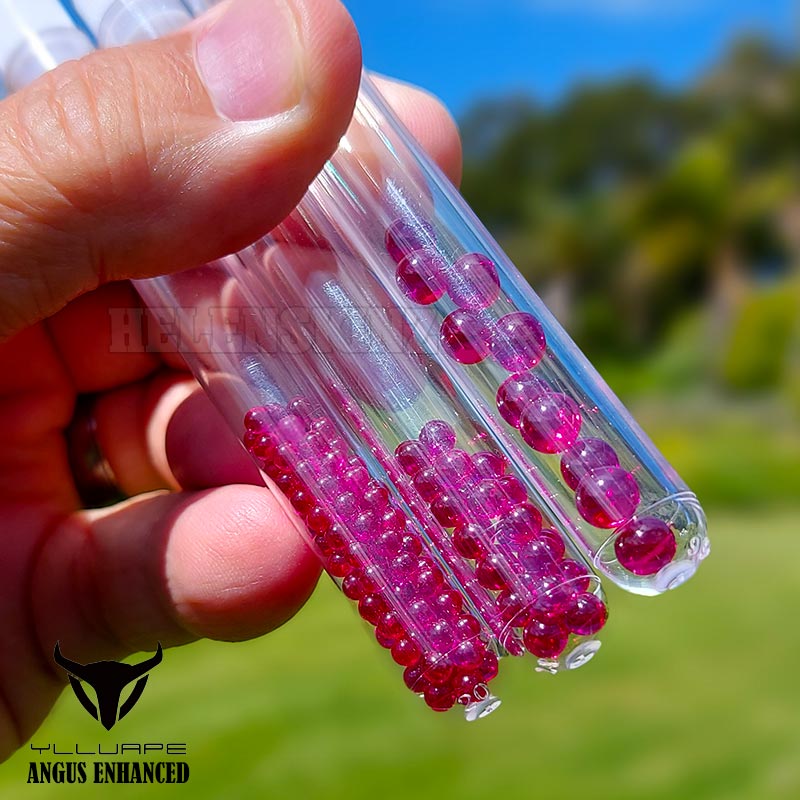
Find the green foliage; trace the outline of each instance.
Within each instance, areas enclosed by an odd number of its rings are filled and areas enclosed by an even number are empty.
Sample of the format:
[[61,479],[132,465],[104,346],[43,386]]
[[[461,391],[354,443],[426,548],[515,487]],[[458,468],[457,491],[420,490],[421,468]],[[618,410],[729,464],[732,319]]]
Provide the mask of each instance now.
[[721,369],[723,382],[732,388],[742,390],[761,390],[774,388],[788,379],[790,346],[793,334],[800,323],[800,286],[797,281],[789,281],[784,285],[756,292],[746,299],[736,318],[721,361]]

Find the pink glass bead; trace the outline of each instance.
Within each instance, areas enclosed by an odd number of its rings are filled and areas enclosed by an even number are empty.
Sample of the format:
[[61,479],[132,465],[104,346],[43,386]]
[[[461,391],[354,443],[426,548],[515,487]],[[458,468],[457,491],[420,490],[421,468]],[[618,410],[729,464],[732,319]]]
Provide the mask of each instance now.
[[588,569],[579,562],[572,559],[565,559],[559,565],[559,569],[565,582],[568,582],[571,588],[575,592],[585,592],[589,587],[591,582],[592,576]]
[[445,265],[441,257],[435,253],[423,250],[417,250],[405,256],[400,260],[396,272],[396,281],[401,290],[412,302],[422,305],[428,305],[437,301],[445,293],[445,284],[442,271]]
[[401,467],[405,473],[411,477],[415,475],[421,470],[429,466],[430,462],[430,455],[425,447],[419,442],[413,440],[409,440],[401,443],[395,450],[395,454]]
[[425,219],[410,217],[405,219],[398,219],[391,223],[386,231],[385,238],[386,249],[390,256],[396,263],[400,263],[405,256],[419,250],[425,250],[432,251],[435,245],[435,234],[432,225]]
[[414,664],[406,667],[403,673],[403,678],[404,682],[409,689],[415,692],[420,693],[424,691],[430,684],[426,677],[424,677],[425,665],[420,659]]
[[396,640],[403,636],[405,633],[404,629],[396,612],[389,610],[379,617],[377,625],[387,636],[391,636]]
[[541,531],[543,518],[541,513],[536,507],[529,503],[524,503],[514,507],[504,516],[503,521],[511,524],[520,530],[526,531],[535,535]]
[[421,654],[419,647],[409,638],[404,637],[397,640],[393,645],[391,649],[391,653],[393,658],[396,663],[402,666],[410,667],[420,662]]
[[249,447],[251,453],[258,458],[266,460],[271,459],[276,450],[276,446],[272,437],[266,434],[257,435],[257,437]]
[[538,452],[549,453],[559,453],[572,446],[578,437],[582,422],[580,410],[574,400],[561,393],[546,393],[534,399],[523,411],[520,422],[520,431],[525,442]]
[[487,256],[477,253],[470,253],[459,258],[447,271],[447,290],[455,305],[462,309],[477,310],[485,308],[492,304],[500,295],[500,283],[495,265]]
[[580,484],[576,493],[576,507],[583,518],[597,528],[614,528],[627,521],[634,514],[640,499],[639,487],[633,475],[624,469],[611,467],[596,470],[584,478]]
[[425,627],[432,625],[437,620],[437,613],[427,601],[421,600],[415,600],[409,607],[409,612],[413,618],[417,621],[418,625]]
[[391,649],[397,640],[397,638],[385,630],[380,627],[376,627],[374,634],[376,639],[381,646],[387,649]]
[[603,440],[592,438],[580,439],[563,454],[561,461],[561,472],[566,483],[572,490],[576,490],[581,480],[593,470],[604,467],[619,467],[618,457],[612,446]]
[[483,660],[485,650],[474,640],[467,640],[459,643],[449,655],[449,659],[457,668],[465,670],[471,670],[480,666]]
[[473,524],[459,526],[453,533],[453,543],[456,550],[464,557],[470,559],[475,560],[483,558],[486,553],[486,549],[482,541],[482,532],[480,528]]
[[490,349],[493,356],[508,372],[517,373],[533,368],[541,361],[546,349],[546,338],[542,327],[538,320],[530,314],[523,312],[513,312],[502,317],[497,321],[491,335]]
[[452,450],[456,441],[456,435],[454,429],[446,422],[442,420],[432,420],[423,425],[419,435],[419,440],[431,454],[435,456]]
[[315,414],[315,409],[312,403],[304,397],[296,397],[290,401],[288,408],[290,412],[291,412],[301,419],[305,424],[310,424]]
[[446,653],[450,651],[454,644],[454,630],[448,621],[444,620],[437,620],[428,632],[428,638],[431,645],[435,650],[441,653]]
[[465,614],[458,617],[454,624],[454,630],[457,638],[463,640],[477,636],[480,632],[480,624],[476,618],[470,614]]
[[546,544],[542,540],[537,538],[526,545],[519,553],[518,560],[526,572],[536,576],[546,576],[555,574],[557,566],[557,561],[550,552]]
[[567,645],[568,637],[568,632],[558,619],[540,612],[536,612],[524,629],[523,639],[526,649],[534,655],[541,658],[556,658],[561,654]]
[[615,543],[615,552],[618,560],[624,568],[637,575],[651,575],[656,573],[676,556],[677,545],[674,533],[667,523],[654,517],[644,517],[631,520],[618,533]]
[[501,455],[488,451],[482,451],[475,453],[472,457],[472,463],[474,471],[477,475],[486,478],[500,477],[505,473],[506,465],[506,459]]
[[561,560],[565,554],[565,543],[561,535],[551,529],[542,529],[537,538],[545,547],[555,561]]
[[498,517],[510,511],[512,504],[509,498],[504,491],[499,479],[484,479],[472,490],[471,497],[473,501],[488,518],[493,519]]
[[463,598],[461,594],[453,589],[446,589],[437,595],[433,602],[433,607],[437,609],[442,618],[446,618],[457,617],[461,612],[463,604]]
[[452,683],[453,691],[458,703],[462,705],[468,705],[474,701],[474,694],[476,686],[481,682],[480,677],[474,672],[466,672],[458,675]]
[[429,503],[433,501],[444,491],[444,487],[437,473],[433,467],[429,467],[420,471],[414,476],[413,481],[414,486],[425,501]]
[[515,555],[519,553],[526,545],[535,540],[536,537],[534,533],[521,527],[515,525],[504,518],[499,521],[493,529],[492,538],[492,542],[505,556]]
[[387,531],[396,531],[400,536],[397,546],[399,550],[401,545],[402,535],[404,531],[406,522],[406,516],[396,505],[390,505],[384,510],[380,520],[380,525]]
[[413,555],[417,555],[421,553],[422,549],[422,545],[418,537],[413,534],[406,533],[403,538],[399,549],[401,553],[407,553]]
[[451,679],[454,672],[453,668],[444,658],[440,658],[430,665],[430,656],[429,658],[429,666],[425,673],[425,676],[429,683],[436,685],[443,685],[448,683]]
[[326,441],[331,441],[337,438],[337,432],[335,427],[330,419],[326,417],[320,417],[312,422],[309,427],[309,431],[313,433],[318,434]]
[[493,590],[501,590],[507,587],[502,574],[503,565],[501,559],[494,554],[490,554],[479,562],[475,573],[479,583],[485,588]]
[[499,413],[506,422],[514,427],[519,427],[522,413],[532,400],[541,395],[549,392],[550,386],[530,372],[512,375],[503,382],[496,393],[496,405]]
[[462,505],[461,501],[457,494],[451,493],[445,493],[438,496],[431,504],[431,511],[436,519],[443,527],[450,528],[463,524],[465,522],[461,507]]
[[503,632],[499,638],[500,643],[510,655],[517,657],[524,655],[525,651],[525,648],[522,641],[513,628],[509,628]]
[[476,671],[476,672],[483,682],[488,682],[492,680],[497,676],[499,668],[499,664],[497,656],[491,652],[486,652],[483,657],[482,662]]
[[292,505],[298,512],[302,514],[308,511],[315,506],[316,502],[314,497],[311,493],[304,489],[297,489],[291,493],[289,498]]
[[568,628],[574,633],[581,635],[592,635],[598,632],[605,624],[609,613],[604,603],[594,595],[589,593],[582,593],[574,597],[564,614],[563,619]]
[[305,440],[306,436],[306,425],[296,414],[287,414],[278,421],[275,427],[276,431],[276,435],[280,440],[295,444],[299,443]]
[[375,552],[386,560],[395,559],[399,558],[398,554],[402,538],[401,532],[395,529],[388,529],[381,532],[375,540]]
[[370,593],[361,598],[358,605],[359,613],[362,618],[373,625],[377,625],[382,615],[389,610],[383,598],[378,593]]
[[442,481],[453,487],[460,486],[468,479],[474,468],[472,458],[462,450],[455,449],[438,455],[435,464],[435,469]]
[[356,493],[363,493],[366,489],[370,480],[368,471],[362,466],[355,466],[353,467],[348,467],[343,476],[342,485],[342,489]]
[[335,552],[326,560],[326,569],[332,576],[342,578],[348,575],[354,567],[350,556],[340,552]]
[[376,481],[371,481],[363,495],[363,503],[376,513],[381,513],[389,506],[389,493],[385,486]]
[[333,502],[333,509],[340,518],[344,519],[352,519],[359,511],[360,504],[356,495],[352,492],[345,492],[337,497]]
[[506,589],[500,592],[496,599],[496,605],[501,618],[504,623],[517,627],[525,624],[527,616],[523,613],[524,605],[522,598]]
[[426,689],[424,693],[424,699],[426,704],[434,711],[443,712],[449,710],[455,703],[455,698],[452,691],[449,687],[441,685],[436,685]]
[[527,500],[527,492],[521,481],[516,476],[508,475],[498,479],[497,485],[501,491],[508,499],[511,504],[515,505],[523,503]]
[[359,569],[354,569],[342,580],[342,592],[350,599],[358,601],[365,595],[375,590],[375,586],[373,581],[365,575],[363,571]]
[[417,567],[418,559],[412,555],[407,553],[399,553],[390,561],[390,568],[393,574],[400,576],[411,574]]
[[489,335],[489,330],[485,323],[475,314],[469,311],[457,310],[448,315],[441,324],[440,333],[440,340],[446,353],[457,362],[467,365],[475,364],[481,361],[488,355],[489,349],[488,343]]
[[322,507],[318,505],[314,505],[308,512],[305,518],[306,526],[311,533],[322,533],[330,527],[331,523],[331,519]]
[[427,598],[432,596],[438,592],[444,581],[441,570],[433,564],[432,566],[418,569],[410,578],[411,583],[415,586],[420,597]]

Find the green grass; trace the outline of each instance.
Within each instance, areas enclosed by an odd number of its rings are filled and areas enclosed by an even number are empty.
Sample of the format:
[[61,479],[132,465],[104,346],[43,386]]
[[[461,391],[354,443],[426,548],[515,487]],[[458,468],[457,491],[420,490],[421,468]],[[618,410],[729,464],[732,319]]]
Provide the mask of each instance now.
[[758,800],[800,797],[800,695],[797,676],[800,646],[797,621],[800,551],[800,513],[784,512],[711,515],[714,552],[693,581],[668,596],[652,600],[611,592],[612,616],[598,658],[579,671],[554,677],[535,674],[529,661],[508,662],[495,685],[505,704],[496,714],[478,723],[466,724],[458,713],[435,715],[405,689],[385,653],[372,642],[346,602],[326,582],[294,622],[262,640],[237,645],[203,642],[166,653],[135,710],[108,734],[66,693],[34,741],[83,744],[125,741],[186,741],[192,779],[186,787],[26,786],[28,752],[20,752],[0,769],[0,798],[131,798],[167,792],[200,798],[324,798],[330,800],[525,797],[636,799],[711,798]]

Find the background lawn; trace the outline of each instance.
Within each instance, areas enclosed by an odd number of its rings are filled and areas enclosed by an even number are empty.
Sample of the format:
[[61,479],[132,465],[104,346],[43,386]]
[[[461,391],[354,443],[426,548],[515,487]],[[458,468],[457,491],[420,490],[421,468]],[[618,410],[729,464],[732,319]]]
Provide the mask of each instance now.
[[592,663],[573,673],[553,677],[535,674],[527,661],[509,662],[496,684],[505,704],[491,718],[467,725],[457,712],[441,716],[429,711],[401,685],[399,674],[327,579],[295,621],[267,638],[244,644],[200,643],[166,653],[135,710],[108,735],[66,692],[34,743],[153,741],[187,741],[192,779],[186,787],[27,786],[28,752],[23,750],[0,769],[0,797],[139,797],[148,792],[184,792],[198,798],[238,797],[361,798],[483,798],[509,796],[624,798],[797,798],[800,794],[800,694],[797,690],[797,627],[800,514],[786,511],[711,514],[714,552],[693,581],[670,595],[648,601],[609,589],[613,616],[603,636],[604,647]]

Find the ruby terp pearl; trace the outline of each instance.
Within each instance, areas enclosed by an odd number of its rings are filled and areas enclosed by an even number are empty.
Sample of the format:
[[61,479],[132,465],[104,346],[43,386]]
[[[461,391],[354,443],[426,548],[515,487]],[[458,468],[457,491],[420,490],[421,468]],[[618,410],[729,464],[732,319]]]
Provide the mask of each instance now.
[[533,368],[541,361],[546,349],[546,340],[543,328],[537,319],[530,314],[523,312],[515,312],[506,315],[497,320],[491,334],[490,349],[494,358],[509,372],[516,373]]
[[445,291],[445,285],[442,272],[445,265],[442,259],[435,253],[423,250],[417,250],[403,257],[399,263],[396,272],[396,280],[400,289],[411,301],[420,305],[429,305],[441,298]]
[[574,597],[563,616],[563,621],[572,632],[581,635],[592,635],[598,632],[605,625],[608,615],[607,608],[603,602],[593,594],[587,593],[581,593]]
[[614,545],[617,558],[624,568],[637,575],[643,576],[655,574],[675,557],[677,545],[674,533],[667,523],[654,517],[643,517],[631,520],[619,532]]
[[520,420],[520,432],[526,443],[536,451],[550,454],[562,452],[572,446],[579,436],[582,420],[578,405],[573,399],[561,393],[551,392],[536,397],[525,407]]
[[468,365],[479,363],[489,354],[489,330],[485,323],[475,314],[470,311],[459,309],[448,315],[441,324],[440,331],[440,340],[446,353],[458,363]]
[[432,250],[435,244],[435,235],[433,227],[428,221],[420,218],[410,217],[406,219],[398,219],[391,223],[385,232],[385,243],[387,251],[392,259],[399,264],[405,256],[420,250]]
[[633,475],[625,470],[617,467],[595,469],[580,482],[576,494],[576,507],[583,518],[597,528],[614,528],[628,521],[637,508],[640,498],[639,487]]
[[563,454],[560,467],[562,475],[566,483],[572,490],[576,490],[582,479],[593,470],[604,467],[619,467],[619,459],[613,447],[605,441],[595,438],[586,438],[579,440]]
[[419,440],[425,447],[430,454],[437,455],[452,450],[456,441],[456,434],[452,426],[442,420],[432,420],[424,424],[420,431]]
[[503,382],[499,388],[496,397],[496,403],[498,411],[504,420],[514,427],[519,427],[522,412],[533,399],[548,392],[551,388],[546,383],[537,377],[531,372],[513,374]]
[[477,310],[485,308],[492,304],[500,295],[500,285],[497,271],[494,264],[487,256],[477,253],[470,253],[459,258],[447,271],[447,290],[455,305],[462,309]]
[[558,618],[550,614],[534,611],[523,633],[523,641],[527,650],[537,657],[544,658],[554,658],[560,655],[566,647],[568,639],[568,631]]

